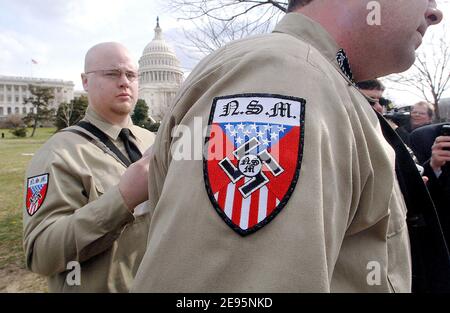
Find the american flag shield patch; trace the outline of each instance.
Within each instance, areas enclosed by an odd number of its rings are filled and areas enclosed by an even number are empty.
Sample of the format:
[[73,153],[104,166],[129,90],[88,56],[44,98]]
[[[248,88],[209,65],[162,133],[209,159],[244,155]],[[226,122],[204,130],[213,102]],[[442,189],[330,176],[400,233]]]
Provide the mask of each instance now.
[[214,98],[205,145],[204,162],[204,179],[209,198],[220,217],[235,231],[243,236],[254,232],[266,225],[280,212],[287,203],[293,191],[299,176],[303,148],[305,99],[286,96],[269,94],[244,94]]
[[27,179],[27,185],[26,206],[27,211],[30,216],[35,214],[41,206],[45,199],[46,194],[47,194],[49,173],[37,176],[31,177]]

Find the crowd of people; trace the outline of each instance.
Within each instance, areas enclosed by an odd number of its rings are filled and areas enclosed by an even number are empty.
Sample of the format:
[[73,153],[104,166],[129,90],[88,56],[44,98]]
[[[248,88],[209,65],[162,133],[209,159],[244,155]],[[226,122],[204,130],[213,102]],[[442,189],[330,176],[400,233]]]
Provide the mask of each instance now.
[[[271,33],[233,42],[216,51],[199,63],[184,83],[156,136],[133,124],[129,116],[137,100],[137,68],[126,48],[117,43],[100,43],[87,51],[82,79],[89,100],[89,107],[83,121],[56,134],[35,154],[26,173],[24,211],[24,242],[27,268],[48,277],[50,292],[450,292],[450,256],[444,237],[449,239],[449,183],[450,139],[443,124],[432,124],[432,110],[427,103],[414,104],[409,125],[398,125],[384,118],[386,102],[383,96],[384,86],[374,78],[406,70],[414,63],[415,53],[428,27],[439,23],[443,17],[434,0],[380,0],[383,28],[367,24],[367,0],[290,0],[287,13]],[[186,138],[174,136],[174,129],[188,129],[188,143],[204,142],[203,159],[173,157],[173,152],[186,147]],[[81,279],[69,280],[72,261],[79,262]],[[198,131],[199,124],[208,126],[206,134]]]
[[385,87],[380,80],[375,79],[356,83],[357,87],[368,97],[369,102],[374,110],[381,114],[386,116],[389,123],[410,150],[414,159],[422,168],[427,186],[437,210],[446,240],[450,245],[450,179],[450,141],[449,132],[445,134],[445,129],[450,128],[450,122],[439,123],[434,121],[434,108],[432,104],[426,101],[420,101],[412,105],[409,118],[400,123],[388,113],[394,109],[392,102],[382,97]]

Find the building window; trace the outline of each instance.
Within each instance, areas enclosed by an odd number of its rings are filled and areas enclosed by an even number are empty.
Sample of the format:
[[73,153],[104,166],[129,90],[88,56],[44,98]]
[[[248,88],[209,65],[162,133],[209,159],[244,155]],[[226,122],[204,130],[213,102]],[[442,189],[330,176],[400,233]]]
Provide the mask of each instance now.
[[4,94],[0,95],[0,102],[3,102],[4,100],[4,95],[2,95]]
[[7,85],[6,88],[7,86],[7,91],[11,91],[11,85]]
[[19,114],[19,108],[17,107],[15,107],[15,114]]
[[19,86],[15,85],[14,86],[14,91],[19,91]]
[[12,110],[11,107],[8,107],[7,109],[7,113],[8,115],[12,114]]
[[10,103],[12,98],[10,97],[12,96],[7,96],[7,102],[9,102]]
[[15,102],[18,103],[19,103],[19,96],[15,96]]
[[29,113],[34,113],[34,109],[32,106],[29,110]]
[[22,113],[25,114],[26,114],[26,107],[23,107],[22,109]]
[[22,91],[25,92],[27,91],[27,86],[22,86]]
[[4,108],[2,107],[0,107],[0,116],[3,116],[4,114]]

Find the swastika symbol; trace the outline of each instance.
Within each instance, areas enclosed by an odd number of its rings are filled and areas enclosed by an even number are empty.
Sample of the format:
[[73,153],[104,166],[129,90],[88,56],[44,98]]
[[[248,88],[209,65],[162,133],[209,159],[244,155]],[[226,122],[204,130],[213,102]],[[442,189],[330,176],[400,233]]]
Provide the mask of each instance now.
[[230,179],[232,183],[236,184],[241,178],[249,178],[249,180],[242,186],[239,189],[244,198],[246,198],[269,182],[269,180],[262,170],[263,163],[274,176],[279,176],[284,170],[266,149],[257,154],[251,154],[261,143],[254,137],[243,144],[232,153],[238,159],[238,168],[232,163],[228,157],[219,162],[219,165],[224,171]]

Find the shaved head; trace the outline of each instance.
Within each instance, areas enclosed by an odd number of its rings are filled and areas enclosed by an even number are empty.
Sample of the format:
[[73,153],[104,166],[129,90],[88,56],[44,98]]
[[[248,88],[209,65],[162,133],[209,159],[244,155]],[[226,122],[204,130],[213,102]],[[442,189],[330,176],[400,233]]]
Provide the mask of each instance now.
[[89,49],[85,57],[85,64],[84,69],[85,73],[95,70],[108,67],[117,55],[121,55],[128,59],[132,63],[130,54],[128,50],[122,44],[115,42],[104,42],[96,45]]
[[[129,113],[133,110],[138,97],[138,80],[132,77],[138,78],[138,68],[136,64],[132,59],[130,53],[122,44],[114,42],[105,42],[96,45],[89,49],[85,57],[85,64],[84,71],[81,75],[84,89],[88,94],[89,106],[102,117],[110,123],[119,125],[127,123]],[[128,76],[131,72],[133,76]]]

